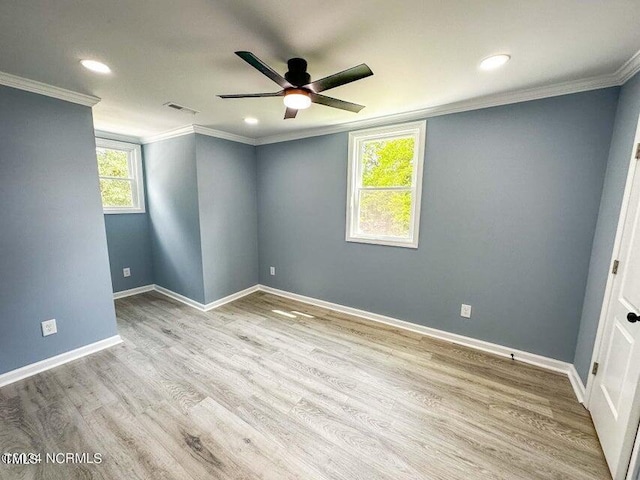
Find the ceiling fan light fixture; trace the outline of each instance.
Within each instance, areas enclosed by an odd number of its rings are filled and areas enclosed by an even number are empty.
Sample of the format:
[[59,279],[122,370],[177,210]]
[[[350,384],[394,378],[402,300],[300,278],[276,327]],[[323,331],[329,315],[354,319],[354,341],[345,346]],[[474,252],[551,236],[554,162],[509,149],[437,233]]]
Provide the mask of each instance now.
[[302,89],[291,89],[286,92],[283,100],[286,107],[297,110],[308,109],[312,102],[308,92]]

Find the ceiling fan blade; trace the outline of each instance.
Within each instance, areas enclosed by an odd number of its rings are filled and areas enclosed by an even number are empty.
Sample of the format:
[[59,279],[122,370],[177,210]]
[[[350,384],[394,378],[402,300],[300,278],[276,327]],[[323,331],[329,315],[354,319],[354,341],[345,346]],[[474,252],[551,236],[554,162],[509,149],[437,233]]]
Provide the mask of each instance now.
[[359,65],[335,74],[323,78],[310,83],[303,87],[317,93],[362,79],[374,74],[365,63]]
[[250,52],[246,51],[237,51],[236,54],[252,66],[268,77],[283,88],[291,88],[292,86],[288,81],[265,63],[258,58]]
[[350,111],[356,113],[360,112],[365,106],[357,104],[318,94],[314,93],[310,93],[310,97],[312,102],[339,109]]
[[284,119],[288,119],[295,118],[299,110],[287,107],[285,113]]
[[227,99],[230,98],[251,98],[272,97],[283,96],[285,91],[279,91],[281,92],[265,93],[242,94],[232,94],[218,95],[218,97]]

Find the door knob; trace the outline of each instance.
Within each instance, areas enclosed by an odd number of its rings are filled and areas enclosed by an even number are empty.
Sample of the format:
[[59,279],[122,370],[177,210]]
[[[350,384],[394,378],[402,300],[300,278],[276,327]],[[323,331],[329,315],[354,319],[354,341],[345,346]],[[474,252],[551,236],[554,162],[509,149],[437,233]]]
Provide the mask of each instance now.
[[632,323],[636,323],[639,319],[638,315],[632,312],[629,312],[627,315],[627,320]]

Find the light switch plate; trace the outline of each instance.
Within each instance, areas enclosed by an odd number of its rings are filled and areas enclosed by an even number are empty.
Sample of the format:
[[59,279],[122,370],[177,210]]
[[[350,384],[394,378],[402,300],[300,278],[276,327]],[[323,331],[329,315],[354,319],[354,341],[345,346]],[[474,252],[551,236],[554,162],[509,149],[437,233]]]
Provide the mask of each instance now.
[[472,309],[471,305],[463,304],[462,303],[460,313],[461,317],[466,318],[471,318],[471,309]]
[[270,269],[270,274],[271,276],[275,276],[276,275],[276,271],[274,266],[271,266]]
[[131,272],[129,267],[125,267],[127,268],[123,268],[123,276],[125,277],[129,277],[131,276]]

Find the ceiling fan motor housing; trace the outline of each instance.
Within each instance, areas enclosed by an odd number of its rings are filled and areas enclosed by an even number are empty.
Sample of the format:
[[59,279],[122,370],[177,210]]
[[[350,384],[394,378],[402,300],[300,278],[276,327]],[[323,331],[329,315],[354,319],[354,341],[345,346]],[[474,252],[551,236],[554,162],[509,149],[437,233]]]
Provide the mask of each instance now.
[[305,59],[299,58],[292,58],[287,61],[289,71],[285,75],[286,80],[293,85],[298,87],[309,84],[311,80],[310,76],[307,72],[307,63]]

